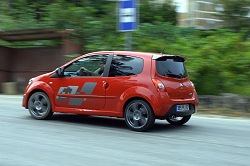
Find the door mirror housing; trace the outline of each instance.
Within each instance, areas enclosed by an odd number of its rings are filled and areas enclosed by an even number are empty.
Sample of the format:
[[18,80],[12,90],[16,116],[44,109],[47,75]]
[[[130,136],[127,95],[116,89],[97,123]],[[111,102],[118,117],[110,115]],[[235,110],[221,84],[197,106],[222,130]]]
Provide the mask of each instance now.
[[63,69],[59,67],[59,68],[56,69],[55,72],[59,77],[62,77],[63,75]]

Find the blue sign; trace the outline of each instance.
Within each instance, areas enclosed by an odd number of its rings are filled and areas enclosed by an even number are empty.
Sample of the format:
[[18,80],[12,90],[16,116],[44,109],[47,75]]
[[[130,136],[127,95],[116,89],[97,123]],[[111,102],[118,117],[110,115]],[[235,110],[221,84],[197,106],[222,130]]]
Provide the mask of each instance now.
[[137,5],[137,1],[139,0],[118,0],[118,31],[132,31],[137,29],[138,21],[138,14],[137,9],[138,9]]

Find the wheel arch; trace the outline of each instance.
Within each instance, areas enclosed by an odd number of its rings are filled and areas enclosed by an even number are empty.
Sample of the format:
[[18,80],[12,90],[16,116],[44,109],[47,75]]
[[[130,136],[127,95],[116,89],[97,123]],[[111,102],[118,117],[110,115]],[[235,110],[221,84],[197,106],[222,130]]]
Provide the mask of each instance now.
[[147,89],[143,87],[132,87],[126,91],[121,95],[121,99],[123,99],[122,105],[120,107],[122,115],[123,118],[124,116],[124,112],[126,107],[129,103],[130,102],[137,99],[145,101],[150,107],[152,110],[154,114],[158,111],[160,107],[158,99],[156,95],[148,89]]
[[34,93],[38,92],[42,92],[46,94],[50,100],[52,112],[54,107],[54,102],[52,98],[53,98],[54,94],[53,91],[49,85],[43,82],[41,82],[37,84],[30,87],[27,92],[26,95],[28,95],[24,98],[26,98],[24,106],[25,104],[26,108],[25,106],[26,109],[28,107],[28,103],[29,99]]
[[29,99],[34,93],[39,92],[43,92],[44,93],[49,97],[48,95],[44,90],[40,89],[34,89],[28,94],[27,98],[27,102]]

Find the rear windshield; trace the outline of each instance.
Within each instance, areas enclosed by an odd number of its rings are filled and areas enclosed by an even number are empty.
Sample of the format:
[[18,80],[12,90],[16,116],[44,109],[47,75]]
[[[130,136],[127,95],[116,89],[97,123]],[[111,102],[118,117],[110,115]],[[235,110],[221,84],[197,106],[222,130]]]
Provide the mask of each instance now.
[[188,76],[186,69],[183,62],[179,60],[172,59],[168,59],[164,58],[165,59],[157,59],[156,61],[156,65],[157,73],[162,76],[164,76],[176,78],[184,78]]

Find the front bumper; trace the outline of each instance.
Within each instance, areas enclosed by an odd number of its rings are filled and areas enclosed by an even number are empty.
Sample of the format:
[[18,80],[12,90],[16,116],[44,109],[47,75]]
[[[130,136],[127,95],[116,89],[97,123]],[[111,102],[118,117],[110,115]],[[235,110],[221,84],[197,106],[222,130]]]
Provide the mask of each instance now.
[[28,108],[27,103],[26,93],[25,95],[24,93],[23,97],[22,106],[26,108],[27,109]]

